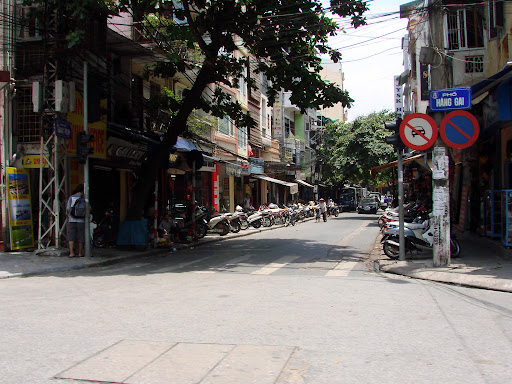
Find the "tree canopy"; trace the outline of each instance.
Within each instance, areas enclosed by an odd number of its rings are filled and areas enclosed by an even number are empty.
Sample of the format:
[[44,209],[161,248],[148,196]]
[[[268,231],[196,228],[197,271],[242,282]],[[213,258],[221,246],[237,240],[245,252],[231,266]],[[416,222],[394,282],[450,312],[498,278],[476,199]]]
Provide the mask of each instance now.
[[393,134],[383,126],[385,121],[395,121],[395,113],[384,110],[380,112],[375,112],[357,118],[352,122],[336,122],[327,125],[323,134],[322,144],[319,149],[321,158],[323,162],[323,179],[329,185],[342,185],[346,183],[354,185],[361,185],[367,187],[371,184],[382,182],[392,183],[390,172],[384,172],[377,174],[376,179],[372,181],[370,172],[372,167],[380,165],[396,160],[396,152],[394,148],[385,142],[385,137]]
[[[191,86],[180,100],[170,91],[159,97],[160,106],[169,116],[160,149],[140,171],[137,193],[146,196],[159,167],[165,160],[177,137],[187,131],[187,120],[194,110],[200,109],[213,116],[222,117],[226,115],[238,126],[251,126],[255,124],[249,113],[243,111],[240,104],[229,99],[221,89],[216,87],[214,92],[205,97],[205,91],[210,84],[223,84],[229,87],[237,87],[239,79],[243,78],[250,88],[256,86],[255,81],[248,76],[247,57],[251,55],[256,61],[258,71],[265,75],[269,82],[268,99],[271,106],[281,90],[291,92],[290,102],[304,111],[308,108],[320,109],[340,103],[345,107],[349,107],[353,101],[347,92],[334,84],[323,80],[319,74],[323,55],[337,63],[342,54],[329,46],[328,39],[341,31],[332,16],[349,17],[354,27],[365,24],[364,13],[368,8],[365,0],[331,0],[328,9],[318,0],[67,0],[48,1],[48,7],[54,7],[67,22],[68,29],[66,38],[69,48],[78,47],[87,37],[87,21],[96,13],[107,17],[129,12],[147,39],[152,40],[161,59],[147,68],[147,75],[168,78],[181,75],[191,79]],[[142,210],[135,206],[130,215],[135,216]],[[237,51],[243,51],[245,55],[239,56],[233,54]]]

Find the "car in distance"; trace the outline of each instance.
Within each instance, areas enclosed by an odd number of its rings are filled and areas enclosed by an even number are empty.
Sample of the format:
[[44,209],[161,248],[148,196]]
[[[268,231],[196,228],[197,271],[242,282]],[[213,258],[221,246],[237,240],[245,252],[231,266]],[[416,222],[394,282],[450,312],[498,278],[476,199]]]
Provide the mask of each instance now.
[[374,197],[372,197],[362,198],[357,208],[357,211],[359,214],[364,213],[377,213],[377,203]]

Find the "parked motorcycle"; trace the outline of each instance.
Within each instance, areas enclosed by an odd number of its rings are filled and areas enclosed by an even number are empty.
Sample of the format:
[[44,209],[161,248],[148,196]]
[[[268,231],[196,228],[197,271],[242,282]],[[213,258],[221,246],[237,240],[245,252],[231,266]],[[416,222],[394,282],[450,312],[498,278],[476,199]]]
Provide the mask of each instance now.
[[99,222],[94,230],[93,235],[93,246],[100,248],[116,245],[117,232],[118,228],[118,221],[112,209],[108,209],[105,213],[105,215]]
[[[404,232],[406,253],[415,251],[419,252],[424,251],[432,251],[433,245],[433,240],[434,232],[431,228],[431,220],[427,219],[422,223],[410,223],[404,225]],[[400,249],[399,238],[399,225],[390,225],[385,227],[381,241],[384,253],[391,259],[395,260],[399,258]],[[455,258],[460,256],[461,247],[455,235],[451,234],[450,245],[451,257]]]
[[213,207],[209,212],[209,216],[207,219],[207,233],[218,233],[221,237],[226,235],[231,231],[229,216],[224,213],[218,213],[214,214],[215,210],[214,212]]

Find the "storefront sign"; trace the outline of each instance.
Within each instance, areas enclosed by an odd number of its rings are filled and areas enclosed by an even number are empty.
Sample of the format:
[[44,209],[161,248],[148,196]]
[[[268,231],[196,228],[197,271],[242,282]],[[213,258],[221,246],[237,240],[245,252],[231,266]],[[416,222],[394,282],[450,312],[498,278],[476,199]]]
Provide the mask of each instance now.
[[29,175],[28,170],[9,167],[6,170],[8,186],[8,205],[10,229],[11,249],[15,250],[34,247],[30,188]]
[[240,166],[236,164],[230,163],[226,163],[226,174],[229,175],[237,177],[240,177],[241,175],[242,170]]
[[[40,168],[41,164],[41,159],[40,155],[25,155],[23,159],[23,164],[24,168]],[[49,164],[47,159],[44,155],[43,158],[43,167],[45,168],[49,167]]]
[[395,101],[394,103],[395,107],[395,111],[399,117],[403,116],[404,109],[403,108],[403,92],[402,87],[400,84],[400,76],[395,76],[394,79],[394,97]]
[[246,161],[240,161],[240,159],[237,163],[241,168],[241,175],[244,176],[249,176],[250,174],[250,170],[249,163]]
[[250,172],[252,174],[263,174],[264,172],[264,162],[263,158],[249,158],[249,162]]
[[142,143],[132,143],[128,141],[118,138],[114,137],[110,137],[107,142],[107,154],[110,159],[125,162],[129,165],[134,166],[140,165],[145,158],[147,154],[147,145]]

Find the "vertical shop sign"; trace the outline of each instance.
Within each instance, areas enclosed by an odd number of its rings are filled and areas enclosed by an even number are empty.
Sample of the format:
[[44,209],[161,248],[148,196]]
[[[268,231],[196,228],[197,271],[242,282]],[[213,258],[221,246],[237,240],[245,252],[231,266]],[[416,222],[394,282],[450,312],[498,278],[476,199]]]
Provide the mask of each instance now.
[[396,111],[398,117],[403,117],[403,111],[404,113],[403,104],[403,92],[402,87],[400,84],[400,76],[395,76],[394,79],[394,91],[395,109],[395,113]]
[[7,168],[8,194],[8,203],[10,230],[11,249],[15,250],[34,247],[33,229],[29,175],[28,170],[9,167]]
[[426,64],[421,64],[420,68],[421,72],[421,99],[422,101],[429,100],[429,87],[428,83],[429,77],[429,66]]

